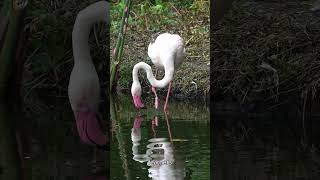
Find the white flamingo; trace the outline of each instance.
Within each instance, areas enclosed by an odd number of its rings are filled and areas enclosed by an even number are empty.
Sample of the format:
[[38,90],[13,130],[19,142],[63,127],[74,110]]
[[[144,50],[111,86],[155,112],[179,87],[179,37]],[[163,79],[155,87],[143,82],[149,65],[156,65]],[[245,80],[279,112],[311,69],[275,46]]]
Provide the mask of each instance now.
[[158,98],[156,93],[155,88],[163,88],[169,85],[165,104],[163,109],[166,111],[173,78],[174,72],[177,67],[181,64],[186,55],[184,41],[179,35],[175,34],[163,33],[157,37],[154,43],[150,43],[148,49],[148,55],[153,63],[157,68],[164,68],[165,72],[165,77],[161,80],[157,80],[153,74],[151,68],[151,66],[143,62],[140,62],[135,65],[132,72],[133,81],[131,91],[135,107],[139,109],[145,107],[141,100],[141,93],[142,95],[141,85],[138,78],[138,72],[141,68],[145,70],[147,74],[147,78],[151,85],[156,97],[155,102],[155,107],[158,108]]
[[76,120],[79,135],[82,141],[88,144],[94,144],[100,146],[106,146],[106,138],[103,132],[99,131],[98,122],[98,111],[100,95],[100,89],[99,78],[92,61],[88,42],[90,31],[95,22],[103,22],[110,23],[109,10],[109,3],[105,1],[100,1],[87,7],[78,13],[72,33],[72,41],[74,61],[74,66],[72,70],[69,82],[68,91],[69,100]]

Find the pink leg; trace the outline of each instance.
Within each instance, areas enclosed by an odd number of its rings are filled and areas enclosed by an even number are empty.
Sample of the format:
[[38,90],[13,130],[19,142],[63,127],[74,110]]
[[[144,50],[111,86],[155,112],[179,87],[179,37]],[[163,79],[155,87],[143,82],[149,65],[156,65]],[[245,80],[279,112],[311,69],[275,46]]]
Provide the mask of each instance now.
[[[159,99],[156,92],[156,88],[152,86],[152,92],[154,93],[155,97],[155,104],[154,105],[156,109],[158,109],[159,103]],[[156,69],[155,78],[157,77],[158,69]]]
[[159,126],[158,125],[158,118],[159,117],[155,116],[152,121],[152,128],[154,139],[156,136],[156,134],[155,127]]
[[157,95],[155,87],[152,87],[152,90],[155,96],[155,104],[154,105],[156,109],[158,109],[159,103],[159,99]]
[[167,111],[168,102],[171,89],[172,83],[171,81],[169,84],[169,85],[167,94],[165,103],[164,107],[164,111]]

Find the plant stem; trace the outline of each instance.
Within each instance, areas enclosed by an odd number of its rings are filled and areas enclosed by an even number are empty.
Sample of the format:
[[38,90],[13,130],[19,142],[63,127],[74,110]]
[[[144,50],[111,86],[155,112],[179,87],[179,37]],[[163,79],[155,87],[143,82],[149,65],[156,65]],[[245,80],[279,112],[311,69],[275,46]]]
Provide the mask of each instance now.
[[111,64],[110,77],[110,91],[111,93],[113,89],[114,90],[117,84],[116,74],[118,73],[118,65],[120,64],[123,51],[123,48],[128,21],[131,4],[131,0],[126,0],[125,5],[125,6],[122,17],[121,24],[119,28],[118,38],[117,41],[116,46],[113,50],[112,54],[113,60]]
[[[19,97],[8,99],[10,92],[14,95],[20,96],[10,89],[10,85],[20,84],[12,79],[19,80],[19,74],[13,78],[12,75],[15,69],[20,70],[19,67],[15,67],[15,60],[19,59],[22,53],[21,48],[23,47],[18,45],[20,40],[20,44],[21,46],[21,35],[23,31],[23,23],[25,10],[28,3],[25,1],[12,0],[8,0],[8,10],[2,9],[2,13],[7,14],[6,10],[8,13],[8,24],[3,24],[3,28],[1,34],[2,35],[1,40],[3,43],[0,53],[0,103],[1,107],[0,118],[0,126],[3,137],[0,140],[0,146],[5,148],[0,159],[1,163],[9,166],[7,172],[1,175],[0,179],[9,179],[16,180],[22,179],[23,172],[22,147],[18,145],[17,138],[19,133],[15,130],[17,121],[19,118],[21,113],[14,113],[19,112]],[[17,102],[17,104],[12,103],[11,101]],[[11,76],[11,81],[9,80]]]
[[20,33],[20,30],[23,25],[24,14],[26,7],[27,3],[25,0],[25,4],[19,5],[18,6],[16,0],[12,0],[11,5],[9,9],[9,23],[7,28],[8,28],[4,38],[3,45],[3,46],[0,53],[0,100],[1,98],[2,100],[5,95],[5,91],[7,87],[8,82],[7,82],[13,68],[14,60],[15,56]]

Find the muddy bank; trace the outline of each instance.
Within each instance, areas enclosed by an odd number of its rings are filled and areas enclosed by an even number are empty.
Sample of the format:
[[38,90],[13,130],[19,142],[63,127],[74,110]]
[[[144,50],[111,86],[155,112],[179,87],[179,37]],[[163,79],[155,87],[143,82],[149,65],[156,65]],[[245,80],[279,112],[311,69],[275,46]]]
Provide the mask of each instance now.
[[212,80],[211,83],[214,97],[232,97],[241,104],[250,104],[259,101],[266,102],[281,103],[285,101],[289,98],[296,99],[300,104],[306,99],[313,101],[319,100],[320,74],[320,62],[319,58],[320,48],[320,38],[319,34],[320,28],[319,17],[314,16],[309,10],[311,6],[311,1],[288,1],[284,2],[268,1],[237,1],[225,17],[223,21],[212,28],[212,35],[211,50],[213,59],[211,69]]

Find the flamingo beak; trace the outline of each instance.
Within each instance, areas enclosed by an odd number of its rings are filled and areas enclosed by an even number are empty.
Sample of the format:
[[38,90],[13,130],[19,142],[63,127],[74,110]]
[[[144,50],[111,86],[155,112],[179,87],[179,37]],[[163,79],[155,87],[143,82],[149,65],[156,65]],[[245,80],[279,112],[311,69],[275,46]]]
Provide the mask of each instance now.
[[103,147],[107,144],[107,140],[106,136],[102,131],[100,128],[97,116],[95,112],[90,109],[86,109],[81,111],[75,112],[75,116],[77,127],[78,133],[82,142],[83,142],[90,145],[95,145]]
[[140,128],[143,120],[143,117],[141,116],[139,116],[135,118],[133,128],[136,129]]
[[144,105],[141,100],[141,97],[136,95],[133,96],[133,101],[136,108],[139,109],[140,109],[144,107]]

